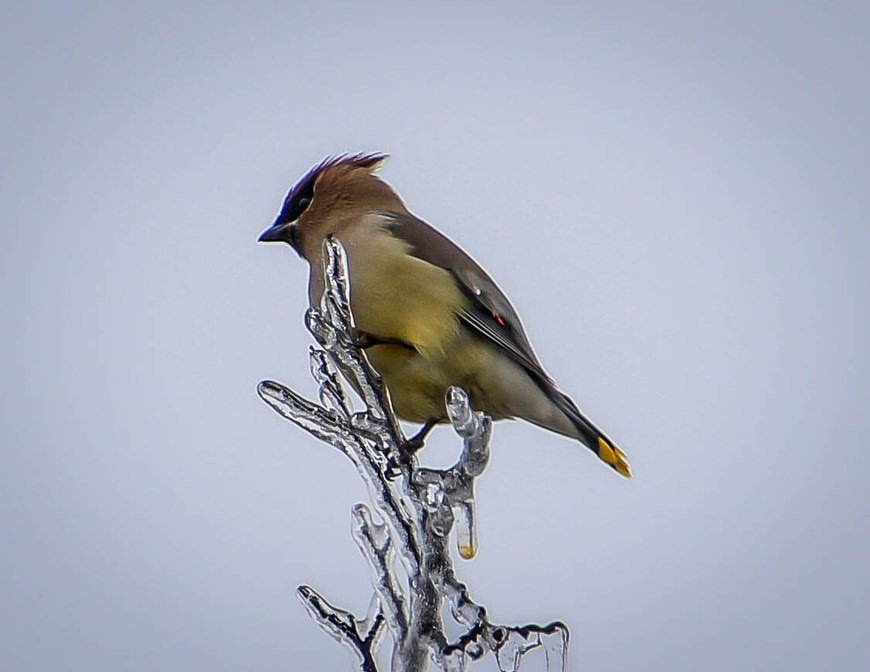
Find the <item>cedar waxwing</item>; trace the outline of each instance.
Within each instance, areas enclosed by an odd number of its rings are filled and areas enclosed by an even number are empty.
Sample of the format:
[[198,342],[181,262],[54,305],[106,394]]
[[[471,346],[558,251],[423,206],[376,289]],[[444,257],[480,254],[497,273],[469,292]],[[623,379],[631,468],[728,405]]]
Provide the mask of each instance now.
[[275,222],[258,240],[286,242],[309,263],[309,302],[318,307],[324,288],[321,243],[330,233],[342,242],[347,254],[351,291],[351,306],[360,336],[359,343],[388,388],[395,412],[402,419],[425,424],[418,436],[420,444],[431,427],[446,420],[444,401],[447,388],[453,384],[466,390],[475,409],[487,412],[493,419],[520,418],[560,434],[579,440],[621,475],[631,477],[627,456],[560,391],[541,365],[509,300],[480,266],[450,240],[411,213],[394,190],[374,173],[387,156],[358,154],[328,158],[312,169],[291,189]]

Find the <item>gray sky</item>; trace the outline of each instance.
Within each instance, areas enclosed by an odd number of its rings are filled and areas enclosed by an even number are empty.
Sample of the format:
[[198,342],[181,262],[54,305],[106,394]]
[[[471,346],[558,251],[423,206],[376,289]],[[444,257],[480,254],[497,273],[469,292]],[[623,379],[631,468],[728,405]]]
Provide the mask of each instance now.
[[[573,628],[571,670],[853,670],[870,668],[867,452],[870,130],[870,16],[865,3],[546,3],[533,6],[349,2],[231,6],[175,3],[20,3],[0,9],[1,86],[0,168],[2,353],[0,365],[0,662],[8,670],[351,670],[351,657],[310,623],[292,590],[306,581],[351,610],[364,611],[370,592],[367,569],[349,536],[349,508],[366,495],[348,462],[279,419],[254,395],[257,380],[272,376],[312,395],[304,325],[306,267],[286,248],[255,244],[293,181],[329,152],[386,151],[394,155],[382,172],[415,211],[475,255],[514,299],[543,362],[565,390],[627,450],[637,477],[623,482],[574,443],[517,422],[496,426],[493,462],[479,487],[481,555],[458,570],[496,620],[509,623],[563,618]],[[457,447],[442,429],[425,459],[446,462]]]

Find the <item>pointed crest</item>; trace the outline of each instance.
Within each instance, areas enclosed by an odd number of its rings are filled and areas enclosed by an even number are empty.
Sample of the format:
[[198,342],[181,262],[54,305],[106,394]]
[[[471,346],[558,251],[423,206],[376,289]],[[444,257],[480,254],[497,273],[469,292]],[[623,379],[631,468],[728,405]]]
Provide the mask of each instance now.
[[308,171],[291,189],[285,199],[278,221],[294,221],[299,215],[297,204],[302,197],[306,197],[310,200],[313,196],[314,185],[321,172],[336,166],[346,166],[367,169],[371,172],[377,170],[382,162],[388,158],[388,154],[378,153],[357,153],[353,154],[330,155]]

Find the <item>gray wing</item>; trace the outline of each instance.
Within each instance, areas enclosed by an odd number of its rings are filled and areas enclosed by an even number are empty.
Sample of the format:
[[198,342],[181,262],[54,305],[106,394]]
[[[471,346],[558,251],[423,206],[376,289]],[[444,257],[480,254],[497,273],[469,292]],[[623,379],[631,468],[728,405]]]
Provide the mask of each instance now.
[[[410,246],[411,253],[422,260],[450,271],[456,279],[459,286],[470,299],[469,308],[460,315],[461,320],[476,333],[494,343],[509,357],[523,367],[557,408],[565,414],[577,430],[577,434],[568,434],[583,443],[623,476],[630,477],[630,471],[626,457],[604,433],[584,415],[572,400],[558,389],[553,380],[547,375],[537,358],[524,331],[519,317],[507,298],[485,271],[469,256],[447,238],[421,220],[408,213],[384,213],[387,227]],[[545,424],[545,427],[563,432]]]
[[470,300],[469,307],[459,316],[471,329],[499,346],[502,351],[528,371],[535,379],[549,387],[553,385],[552,379],[547,375],[533,350],[517,313],[508,299],[491,278],[472,258],[445,236],[418,218],[409,213],[385,212],[386,225],[394,234],[409,245],[411,254],[424,261],[449,271],[456,279],[459,286]]

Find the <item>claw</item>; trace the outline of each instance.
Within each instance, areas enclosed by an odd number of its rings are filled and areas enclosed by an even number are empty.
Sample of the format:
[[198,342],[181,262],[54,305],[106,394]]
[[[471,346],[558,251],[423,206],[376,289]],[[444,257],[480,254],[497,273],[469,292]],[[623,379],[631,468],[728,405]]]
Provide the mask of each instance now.
[[378,336],[354,327],[351,334],[353,345],[360,349],[364,350],[377,345],[396,345],[408,348],[413,350],[415,347],[408,343],[398,339]]

